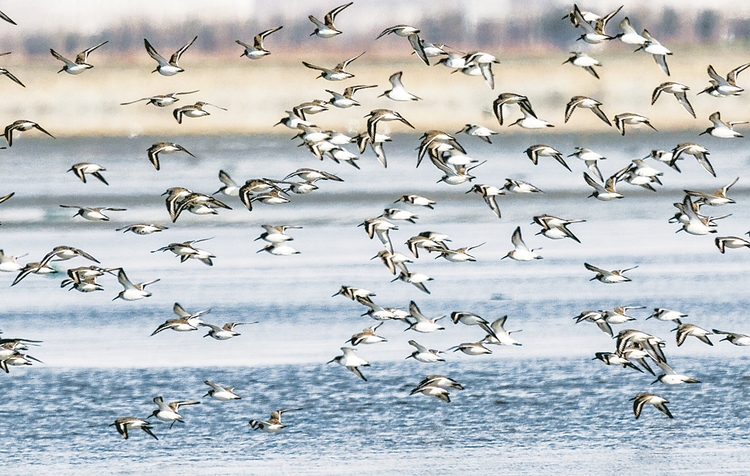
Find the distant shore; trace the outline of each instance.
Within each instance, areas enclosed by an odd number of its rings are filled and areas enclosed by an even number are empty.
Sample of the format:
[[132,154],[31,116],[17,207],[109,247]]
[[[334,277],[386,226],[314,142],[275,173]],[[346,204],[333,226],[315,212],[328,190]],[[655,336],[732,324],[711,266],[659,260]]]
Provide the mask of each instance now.
[[[0,88],[4,97],[2,119],[7,124],[21,118],[35,121],[56,136],[118,136],[212,134],[290,134],[284,126],[274,126],[294,105],[315,99],[329,100],[325,88],[341,92],[347,86],[362,84],[379,86],[357,92],[355,97],[363,106],[327,111],[308,118],[323,128],[352,132],[365,130],[365,115],[373,108],[397,109],[420,132],[434,128],[453,132],[467,123],[477,123],[502,132],[521,115],[516,106],[507,109],[504,126],[499,125],[492,112],[492,103],[502,91],[527,95],[539,117],[556,125],[543,133],[600,132],[613,131],[587,110],[576,110],[567,124],[563,122],[565,106],[573,95],[591,96],[603,103],[602,109],[611,119],[618,113],[631,112],[646,115],[658,130],[704,130],[711,125],[707,116],[718,110],[726,121],[748,120],[748,96],[719,99],[697,93],[709,85],[706,69],[711,63],[722,76],[742,62],[733,51],[677,51],[668,60],[672,75],[664,75],[650,55],[631,52],[621,43],[591,54],[604,64],[597,68],[600,80],[578,67],[563,63],[568,54],[498,57],[501,63],[493,65],[496,86],[493,92],[480,77],[469,77],[439,65],[427,67],[410,53],[407,42],[393,52],[398,60],[364,56],[347,67],[356,77],[339,83],[316,79],[318,72],[303,66],[302,60],[328,67],[347,58],[295,57],[272,55],[254,62],[237,56],[211,57],[186,54],[180,63],[186,71],[171,78],[149,73],[156,64],[145,55],[119,62],[91,57],[94,68],[77,76],[55,73],[61,64],[52,59],[32,62],[8,56],[2,64],[25,84],[24,88],[0,76]],[[655,87],[668,80],[689,85],[688,96],[699,118],[693,119],[671,95],[663,94],[652,107],[650,97]],[[403,83],[420,101],[405,103],[375,97],[390,89],[389,75],[403,70]],[[186,118],[180,126],[172,116],[172,109],[201,100],[229,109],[225,111],[207,106],[210,117]],[[198,93],[183,96],[176,105],[160,109],[142,102],[126,106],[119,104],[152,95],[199,89]],[[392,132],[409,132],[408,128],[398,122],[387,125]],[[540,135],[541,131],[522,131],[514,127],[517,133]],[[738,84],[747,83],[740,74]]]

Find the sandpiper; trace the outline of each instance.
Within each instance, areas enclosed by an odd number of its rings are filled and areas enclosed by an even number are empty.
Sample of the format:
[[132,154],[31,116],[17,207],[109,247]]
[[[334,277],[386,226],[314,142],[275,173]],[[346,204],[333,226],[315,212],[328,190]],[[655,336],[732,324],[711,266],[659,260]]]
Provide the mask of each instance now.
[[521,112],[523,113],[524,117],[517,120],[513,123],[508,126],[512,126],[517,125],[525,129],[542,129],[547,128],[554,127],[554,125],[546,121],[539,119],[534,115],[530,112],[522,108]]
[[731,332],[721,331],[716,329],[712,329],[713,333],[721,335],[726,335],[726,337],[722,338],[721,341],[725,340],[736,346],[746,346],[750,345],[750,336],[743,334]]
[[179,318],[169,319],[159,326],[152,332],[151,337],[165,330],[169,329],[180,332],[185,332],[198,330],[198,326],[202,323],[200,317],[210,312],[210,308],[193,313],[187,312],[179,303],[175,302],[173,307],[173,311]]
[[625,196],[616,191],[616,183],[627,173],[630,168],[630,164],[607,179],[604,186],[598,183],[585,172],[583,174],[585,182],[595,190],[587,197],[593,197],[601,201],[609,201],[622,198]]
[[750,63],[746,63],[730,71],[725,78],[717,74],[712,65],[709,65],[707,70],[710,80],[711,85],[697,94],[707,93],[715,97],[724,97],[740,95],[744,90],[744,89],[736,85],[736,80],[739,73],[750,67]]
[[480,342],[473,343],[469,342],[470,343],[462,343],[456,346],[450,348],[447,350],[453,350],[453,352],[460,351],[467,355],[477,355],[490,354],[493,352],[487,348]]
[[233,330],[235,326],[247,324],[254,324],[258,322],[249,323],[239,322],[229,322],[220,327],[212,324],[201,322],[199,326],[209,327],[211,329],[202,337],[211,337],[216,340],[226,340],[241,335],[241,334]]
[[266,30],[265,30],[255,36],[253,45],[245,43],[240,40],[235,40],[236,43],[244,47],[244,50],[240,57],[244,56],[252,60],[259,59],[271,53],[267,50],[264,47],[263,41],[265,37],[283,28],[284,27],[280,26]]
[[686,93],[689,89],[689,87],[683,84],[674,82],[664,82],[654,89],[651,102],[652,106],[662,92],[666,93],[673,94],[679,103],[683,106],[685,110],[695,118],[697,117],[692,106],[687,98]]
[[413,322],[409,321],[410,326],[405,330],[414,330],[423,333],[427,333],[446,329],[435,322],[445,317],[444,315],[433,318],[428,318],[423,315],[415,302],[411,300],[409,307],[409,315],[416,320]]
[[718,111],[711,114],[708,119],[713,123],[713,127],[708,128],[703,132],[698,135],[709,134],[714,137],[721,138],[740,138],[744,136],[733,129],[734,125],[741,124],[747,124],[749,121],[741,121],[725,122],[721,120],[720,112]]
[[70,60],[57,53],[54,49],[50,49],[51,55],[65,64],[58,72],[59,73],[64,71],[70,74],[75,75],[79,74],[88,69],[94,68],[93,66],[87,63],[89,54],[93,51],[109,42],[105,41],[90,48],[84,50],[77,55],[75,61]]
[[209,266],[213,266],[212,258],[217,257],[210,252],[194,247],[193,245],[200,242],[209,240],[211,238],[203,238],[205,239],[192,240],[179,243],[172,243],[156,250],[151,251],[151,253],[167,251],[171,251],[179,258],[182,263],[189,259],[196,259]]
[[203,101],[198,101],[191,105],[186,105],[173,110],[173,115],[178,124],[181,124],[183,116],[195,118],[210,115],[210,113],[203,108],[206,106],[212,106],[225,111],[228,109]]
[[354,75],[344,70],[349,64],[363,55],[364,52],[356,56],[341,62],[331,69],[317,66],[303,61],[304,65],[309,68],[321,71],[321,73],[317,78],[321,77],[329,81],[338,81],[354,77]]
[[526,96],[514,93],[501,93],[493,102],[493,111],[500,125],[503,125],[503,120],[502,107],[505,105],[518,104],[522,111],[526,111],[534,117],[537,117],[533,110],[530,102]]
[[22,269],[23,267],[19,262],[18,264],[17,259],[26,256],[26,254],[22,255],[16,256],[9,255],[4,253],[5,252],[0,248],[0,272],[16,272]]
[[653,312],[650,316],[646,317],[646,319],[655,318],[662,321],[675,321],[678,325],[681,324],[680,318],[683,318],[689,316],[686,314],[681,312],[663,308],[655,308]]
[[656,361],[657,365],[661,368],[664,373],[658,376],[656,380],[651,383],[661,382],[668,385],[676,385],[684,383],[699,383],[701,382],[685,375],[678,374],[673,370],[671,366],[666,363],[666,361]]
[[584,96],[575,96],[567,103],[565,111],[565,122],[566,124],[576,107],[581,107],[590,109],[595,114],[604,122],[611,127],[611,123],[600,107],[602,103],[595,99]]
[[[398,276],[391,281],[393,282],[399,280],[408,283],[412,284],[420,290],[425,293],[430,294],[430,292],[427,288],[425,284],[428,281],[432,281],[432,278],[422,273],[413,272],[409,272],[408,270],[401,269]],[[405,268],[405,265],[402,266]]]
[[414,51],[425,64],[429,65],[430,63],[419,35],[420,31],[419,29],[408,25],[400,24],[402,25],[396,25],[385,29],[377,36],[376,40],[386,35],[395,34],[398,36],[407,38]]
[[396,111],[388,109],[375,109],[365,116],[367,119],[367,132],[371,138],[375,137],[377,133],[376,129],[377,125],[380,121],[399,121],[414,129],[414,126],[409,123],[401,114]]
[[175,422],[179,422],[184,423],[183,417],[178,413],[181,406],[194,405],[201,403],[197,401],[176,401],[165,404],[161,395],[153,398],[153,402],[159,407],[147,418],[153,416],[160,420],[170,423],[170,430]]
[[209,396],[214,399],[221,401],[237,400],[242,398],[234,392],[234,387],[223,387],[216,384],[207,380],[203,382],[212,388],[203,396]]
[[511,337],[510,334],[520,332],[522,330],[517,330],[509,331],[505,330],[504,326],[508,316],[506,315],[495,320],[489,325],[490,331],[481,342],[487,344],[520,346],[523,345]]
[[108,211],[127,211],[123,208],[109,207],[84,207],[72,205],[59,205],[63,208],[71,208],[78,209],[78,212],[73,216],[80,216],[85,219],[91,221],[109,221],[109,217],[101,212]]
[[517,261],[529,261],[543,258],[535,251],[538,249],[529,249],[522,238],[520,227],[519,225],[514,231],[511,238],[511,241],[515,248],[507,253],[502,259],[509,257],[510,258]]
[[455,134],[463,133],[480,138],[486,142],[491,144],[491,140],[490,137],[498,133],[486,127],[480,125],[474,124],[467,124],[459,131]]
[[693,336],[697,338],[708,345],[713,346],[713,345],[708,336],[712,334],[711,332],[696,325],[687,323],[682,323],[672,331],[676,331],[676,340],[678,347],[682,345],[688,336]]
[[672,52],[660,43],[644,29],[641,35],[646,39],[646,42],[639,47],[636,51],[641,50],[652,55],[655,61],[664,73],[670,76],[669,69],[666,60],[666,55],[672,55]]
[[599,75],[594,68],[594,66],[602,66],[600,62],[594,58],[585,53],[579,52],[571,52],[569,58],[561,64],[570,63],[575,66],[581,67],[591,74],[596,78],[599,79]]
[[616,353],[610,352],[596,352],[594,360],[599,360],[608,365],[621,365],[623,368],[628,367],[640,372],[643,373],[643,370],[642,370],[631,362],[626,358]]
[[670,401],[657,395],[648,393],[639,393],[630,400],[634,400],[633,409],[635,415],[635,419],[638,419],[645,404],[649,404],[653,405],[660,411],[665,414],[668,418],[672,419],[673,417],[666,405]]
[[185,70],[179,66],[178,63],[182,54],[198,39],[196,35],[192,40],[174,53],[168,61],[158,53],[148,41],[148,40],[144,38],[144,43],[146,50],[151,57],[158,62],[158,66],[152,72],[157,72],[162,75],[167,76],[172,76]]
[[192,94],[200,91],[198,90],[192,90],[194,91],[181,92],[167,93],[169,94],[151,96],[138,99],[130,102],[120,103],[120,105],[128,105],[136,103],[142,101],[147,101],[146,105],[151,104],[157,107],[166,107],[171,105],[179,101],[178,95]]
[[679,222],[683,226],[679,231],[684,231],[693,235],[705,235],[711,233],[716,233],[716,225],[713,220],[723,218],[727,215],[720,217],[711,217],[700,215],[696,210],[698,206],[692,202],[689,195],[685,195],[684,199],[682,203],[673,203],[681,212]]
[[346,341],[351,343],[352,345],[356,346],[360,344],[373,344],[388,341],[384,337],[376,335],[375,332],[382,324],[382,322],[377,324],[366,328],[361,332],[352,335],[350,339]]
[[84,183],[86,183],[86,178],[85,174],[90,174],[98,179],[106,185],[109,185],[106,180],[100,172],[107,170],[103,167],[92,163],[83,162],[81,163],[74,164],[71,168],[66,171],[70,172],[74,172],[77,177]]
[[516,179],[506,178],[506,181],[503,187],[503,189],[511,193],[521,194],[538,193],[544,193],[542,190],[528,182]]
[[534,222],[541,226],[542,230],[536,234],[541,234],[550,239],[557,239],[570,238],[579,243],[580,241],[566,226],[573,223],[581,223],[587,221],[580,219],[563,219],[549,215],[540,215],[533,217]]
[[291,408],[287,409],[281,409],[272,412],[268,421],[254,420],[249,421],[250,426],[255,430],[260,429],[265,432],[278,432],[286,426],[281,423],[281,415],[286,412],[293,411],[299,411],[303,408]]
[[623,32],[616,35],[615,38],[618,38],[623,43],[631,45],[635,45],[640,46],[646,43],[647,39],[639,34],[637,32],[632,26],[628,17],[624,17],[619,24],[620,28]]
[[435,259],[439,258],[443,258],[451,262],[459,262],[476,261],[475,257],[468,253],[471,250],[479,247],[485,244],[484,242],[477,245],[467,247],[463,247],[455,249],[442,249],[438,250],[439,254]]
[[8,144],[8,147],[11,147],[13,142],[13,131],[23,132],[34,128],[47,135],[52,138],[56,138],[55,137],[36,123],[32,121],[22,119],[16,121],[9,125],[5,127],[4,136]]
[[412,261],[404,254],[386,249],[381,251],[371,259],[380,258],[381,260],[393,275],[396,275],[396,270],[407,271],[404,263],[412,263]]
[[128,430],[134,428],[139,428],[157,440],[159,438],[151,431],[152,427],[149,422],[143,419],[134,417],[123,417],[118,419],[113,423],[108,426],[115,426],[117,430],[122,436],[125,439],[129,439]]
[[153,294],[145,290],[145,287],[161,280],[159,278],[149,281],[135,284],[130,281],[125,273],[124,269],[120,268],[119,267],[118,278],[119,283],[123,286],[123,290],[113,299],[113,301],[119,298],[128,301],[139,300],[150,296]]
[[413,340],[409,340],[408,344],[416,348],[417,349],[405,358],[413,358],[419,362],[428,363],[441,362],[446,360],[438,354],[443,352],[438,350],[433,349],[429,349]]
[[632,280],[622,274],[639,266],[636,266],[624,269],[620,269],[609,271],[592,265],[588,263],[584,263],[584,266],[591,271],[597,273],[595,277],[591,278],[590,281],[595,279],[606,284],[628,282]]
[[191,157],[195,157],[190,151],[180,145],[173,142],[158,142],[149,147],[146,151],[148,155],[148,160],[150,160],[156,170],[160,170],[161,166],[159,160],[159,154],[171,154],[175,152],[184,152]]
[[346,368],[363,380],[368,381],[358,368],[361,366],[370,366],[369,362],[361,358],[354,353],[356,349],[349,347],[341,347],[342,355],[334,357],[333,359],[327,362],[328,364],[334,362]]
[[694,156],[697,161],[712,175],[716,178],[716,174],[713,167],[707,157],[709,154],[709,150],[699,144],[692,142],[685,142],[677,145],[672,151],[672,156],[670,164],[674,164],[679,159],[681,154],[685,153]]
[[385,96],[394,101],[417,101],[422,99],[408,92],[403,85],[401,79],[403,73],[400,71],[393,74],[389,77],[389,81],[391,84],[391,89],[386,91],[378,97]]
[[316,25],[316,28],[310,36],[316,35],[322,38],[329,38],[343,33],[337,29],[334,24],[335,17],[342,11],[354,3],[350,2],[335,8],[326,14],[323,23],[310,14],[307,18]]
[[744,247],[750,248],[750,241],[739,237],[733,236],[728,236],[724,237],[715,237],[715,244],[722,254],[725,253],[725,249],[729,248],[732,249],[736,249]]
[[125,227],[117,228],[115,231],[131,232],[138,235],[145,235],[153,233],[162,231],[169,228],[164,226],[155,224],[143,223],[139,223],[135,224],[132,224]]
[[543,144],[537,144],[531,146],[524,151],[532,162],[536,165],[538,165],[538,160],[540,156],[546,156],[554,158],[569,171],[572,171],[564,159],[561,152],[550,146]]
[[378,87],[375,85],[357,85],[348,87],[341,93],[326,89],[326,91],[333,96],[331,100],[328,101],[329,104],[339,108],[348,108],[354,106],[360,106],[360,103],[352,98],[353,94],[360,90]]
[[637,114],[633,113],[624,113],[614,116],[615,125],[624,137],[625,133],[625,125],[631,125],[640,126],[641,124],[645,124],[655,131],[657,130],[649,121],[647,117]]
[[739,176],[736,179],[727,185],[711,193],[700,192],[698,191],[684,190],[684,193],[693,197],[697,197],[696,203],[701,205],[718,206],[735,203],[735,201],[727,196],[728,190],[739,180]]
[[419,195],[415,194],[406,194],[397,199],[394,203],[400,202],[404,202],[412,205],[423,206],[434,210],[435,201]]

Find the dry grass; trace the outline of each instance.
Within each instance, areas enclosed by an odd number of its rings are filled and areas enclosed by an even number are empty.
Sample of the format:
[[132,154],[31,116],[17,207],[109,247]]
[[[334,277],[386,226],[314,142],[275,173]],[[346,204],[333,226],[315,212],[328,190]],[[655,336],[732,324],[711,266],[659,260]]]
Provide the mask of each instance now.
[[[289,133],[284,127],[271,127],[294,105],[317,98],[328,99],[325,89],[341,90],[352,84],[377,84],[378,88],[358,92],[356,97],[364,105],[346,110],[334,109],[311,118],[322,127],[353,131],[364,129],[364,114],[375,108],[397,109],[420,131],[431,129],[458,130],[466,123],[479,123],[496,129],[500,128],[491,111],[492,102],[500,92],[510,91],[527,95],[540,117],[556,125],[552,132],[602,131],[605,126],[589,111],[576,111],[568,124],[563,123],[565,105],[573,95],[587,95],[604,102],[603,110],[611,117],[624,111],[647,115],[659,130],[695,129],[702,130],[710,125],[706,117],[718,109],[726,120],[747,119],[747,97],[720,99],[695,94],[708,85],[707,64],[713,64],[719,73],[725,73],[743,62],[729,51],[679,50],[669,60],[672,76],[668,77],[660,71],[650,55],[630,53],[624,45],[613,45],[599,54],[590,53],[605,65],[598,70],[602,79],[598,80],[583,70],[562,62],[567,58],[565,54],[499,57],[502,63],[494,66],[497,87],[491,91],[480,77],[469,77],[440,66],[425,67],[405,48],[393,49],[399,60],[361,57],[348,68],[357,78],[342,82],[330,82],[316,78],[317,72],[303,67],[302,60],[331,67],[336,60],[307,57],[292,58],[273,55],[255,62],[238,56],[215,58],[186,55],[182,62],[187,71],[171,78],[149,73],[155,65],[146,55],[115,63],[92,57],[95,68],[78,76],[54,73],[60,64],[51,59],[35,63],[5,61],[3,65],[27,85],[25,89],[4,78],[0,78],[4,101],[4,121],[8,123],[20,118],[34,120],[57,136],[88,135],[132,136],[138,135]],[[172,107],[160,109],[140,103],[122,107],[118,103],[156,94],[195,89],[201,92],[183,98],[178,106],[202,100],[228,108],[227,112],[213,109],[209,117],[187,120],[180,126],[171,116]],[[650,104],[652,90],[664,81],[678,81],[691,87],[690,97],[699,119],[693,120],[671,96],[662,96],[654,106]],[[403,80],[408,90],[424,100],[406,104],[375,97],[390,87],[387,78],[396,71],[404,71]],[[512,122],[519,114],[513,109],[507,117]],[[403,125],[392,125],[392,131],[408,130]]]

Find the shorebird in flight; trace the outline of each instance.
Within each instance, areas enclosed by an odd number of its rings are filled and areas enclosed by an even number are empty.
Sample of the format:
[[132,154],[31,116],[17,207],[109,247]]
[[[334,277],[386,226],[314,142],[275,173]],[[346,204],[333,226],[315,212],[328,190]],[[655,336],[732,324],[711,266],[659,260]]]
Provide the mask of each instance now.
[[263,40],[267,36],[283,28],[282,26],[277,27],[266,30],[260,33],[255,36],[253,45],[245,43],[240,40],[235,40],[236,43],[244,47],[244,50],[240,57],[244,56],[252,60],[259,59],[271,53],[264,48]]
[[151,72],[157,72],[162,75],[167,76],[172,76],[185,70],[179,66],[178,63],[182,54],[198,39],[196,35],[192,40],[174,53],[168,61],[158,53],[148,41],[148,40],[144,38],[144,43],[146,50],[151,57],[158,62],[158,66]]
[[98,44],[79,53],[76,57],[75,61],[70,60],[57,53],[54,49],[50,49],[51,55],[65,64],[57,73],[64,72],[74,75],[80,74],[86,70],[93,68],[93,65],[87,63],[88,57],[90,53],[108,42],[108,40]]
[[124,103],[120,103],[120,105],[128,105],[136,103],[142,101],[147,101],[147,104],[151,104],[158,107],[166,107],[171,105],[179,101],[178,95],[186,95],[195,93],[200,91],[198,90],[192,90],[194,91],[181,92],[167,93],[169,94],[151,96]]
[[325,38],[330,38],[343,33],[335,27],[334,24],[335,17],[342,11],[353,4],[353,2],[349,2],[335,8],[326,14],[323,22],[322,22],[312,15],[307,16],[309,20],[316,25],[316,28],[309,36],[317,35],[318,37]]

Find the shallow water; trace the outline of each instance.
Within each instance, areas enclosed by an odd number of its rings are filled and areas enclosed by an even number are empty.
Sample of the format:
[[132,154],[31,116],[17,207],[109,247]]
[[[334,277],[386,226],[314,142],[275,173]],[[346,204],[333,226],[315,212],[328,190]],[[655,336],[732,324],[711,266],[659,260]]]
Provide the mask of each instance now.
[[[540,140],[531,133],[498,137],[491,146],[469,136],[460,139],[470,156],[488,162],[475,170],[476,182],[501,185],[506,177],[528,180],[546,194],[500,197],[501,221],[469,187],[435,183],[442,175],[427,162],[415,170],[417,136],[397,136],[386,147],[390,167],[383,169],[368,150],[358,171],[346,164],[320,163],[279,136],[173,138],[197,156],[165,155],[158,173],[147,160],[145,149],[160,138],[108,139],[36,139],[24,136],[3,154],[2,193],[17,193],[0,207],[0,247],[11,255],[30,253],[20,261],[35,261],[61,243],[86,250],[108,267],[123,267],[134,282],[161,279],[147,288],[154,296],[137,302],[111,301],[122,288],[111,275],[99,279],[105,291],[87,294],[59,289],[60,277],[30,276],[12,288],[13,272],[0,275],[3,336],[44,340],[28,352],[43,361],[0,377],[5,398],[0,403],[5,466],[20,474],[184,472],[292,474],[509,472],[521,474],[736,473],[747,463],[747,351],[714,338],[711,348],[690,336],[682,347],[675,346],[671,323],[645,319],[655,307],[679,309],[698,326],[746,333],[748,254],[742,249],[719,254],[711,236],[690,236],[668,223],[685,188],[712,192],[748,170],[748,152],[731,141],[705,141],[719,177],[714,179],[690,157],[681,162],[682,175],[662,166],[664,186],[656,194],[619,183],[626,199],[607,203],[595,201],[580,176],[586,167],[575,158],[567,159],[573,174],[546,156],[534,167],[522,150]],[[372,324],[361,305],[334,294],[344,284],[373,290],[377,304],[406,308],[413,299],[430,318],[463,309],[493,320],[505,314],[522,347],[493,347],[491,356],[472,357],[448,351],[445,363],[431,365],[403,359],[411,353],[410,338],[437,350],[481,339],[481,329],[441,321],[447,330],[431,334],[405,333],[403,323],[387,322],[378,330],[389,342],[358,348],[359,355],[370,362],[365,383],[335,364],[325,365],[352,334]],[[452,263],[422,254],[409,268],[432,276],[428,296],[407,283],[395,282],[379,260],[370,260],[382,247],[357,225],[408,192],[436,199],[435,210],[398,205],[419,214],[418,224],[403,222],[391,235],[395,248],[406,253],[405,239],[427,229],[450,234],[453,247],[486,244],[473,250],[476,263]],[[300,167],[321,168],[341,176],[345,182],[317,182],[320,190],[278,207],[259,205],[250,213],[234,198],[222,197],[232,208],[213,216],[184,215],[171,225],[160,193],[176,185],[209,194],[219,188],[218,169],[226,169],[238,182],[257,177],[281,178]],[[587,309],[607,309],[619,305],[642,305],[630,326],[665,338],[670,364],[703,383],[673,387],[650,384],[654,377],[592,361],[595,352],[614,350],[614,342],[590,323],[575,324],[572,317]],[[543,140],[567,154],[582,144],[609,157],[600,166],[606,176],[652,150],[693,139],[692,134],[661,136],[639,131],[630,135],[548,136]],[[153,424],[159,442],[137,429],[126,442],[107,424],[124,415],[147,417],[158,394],[166,400],[199,399],[202,404],[184,409],[185,425]],[[174,301],[191,311],[210,308],[206,322],[258,322],[236,328],[243,335],[225,342],[202,337],[204,332],[148,334],[172,315]],[[302,225],[290,232],[301,255],[281,257],[255,252],[264,246],[255,240],[265,223]],[[709,215],[733,214],[719,223],[719,235],[741,235],[746,231],[748,189],[742,177],[730,194],[739,204],[709,210]],[[538,237],[530,217],[544,213],[587,221],[570,227],[583,243]],[[408,393],[425,375],[443,373],[461,382],[467,390],[451,392],[452,403]],[[216,254],[213,267],[154,251],[170,242],[209,238],[198,246]],[[633,420],[631,397],[648,390],[669,399],[674,421],[648,406],[639,420]],[[528,246],[541,249],[542,260],[521,263],[501,258],[511,249],[510,236],[519,225]],[[288,427],[276,436],[250,430],[248,419],[266,418],[272,409],[302,407],[283,416]],[[124,207],[126,212],[110,212],[110,223],[85,223],[59,204]],[[606,285],[591,280],[584,261],[609,269],[633,267],[630,284]],[[64,170],[83,160],[105,165],[109,188],[92,178],[86,185]],[[204,397],[206,379],[235,387],[243,400],[221,403]],[[171,228],[147,237],[118,233],[114,229],[138,221],[155,221]],[[89,264],[78,259],[55,264],[60,270]]]

